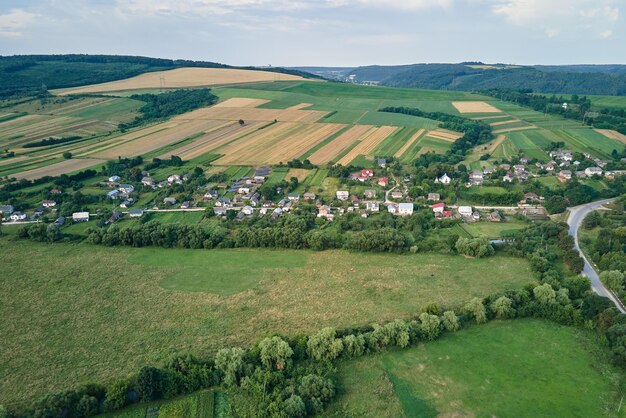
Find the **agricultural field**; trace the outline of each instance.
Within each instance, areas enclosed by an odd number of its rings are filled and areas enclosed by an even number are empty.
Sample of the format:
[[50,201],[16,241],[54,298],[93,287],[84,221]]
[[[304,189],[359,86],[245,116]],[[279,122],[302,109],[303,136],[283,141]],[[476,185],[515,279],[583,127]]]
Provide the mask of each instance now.
[[607,364],[607,354],[597,341],[595,335],[587,331],[540,321],[526,319],[491,323],[472,327],[414,348],[393,351],[344,362],[339,368],[339,397],[323,416],[414,417],[520,417],[560,416],[605,417],[625,416],[618,412],[621,394],[617,381],[619,372]]
[[451,103],[457,110],[460,113],[500,113],[501,110],[490,104],[485,102],[479,101],[456,101]]
[[60,95],[99,93],[134,90],[157,89],[175,89],[246,83],[251,83],[267,81],[279,81],[304,80],[302,77],[272,72],[232,69],[210,68],[180,68],[166,71],[149,72],[127,79],[87,86],[57,90],[53,93]]
[[104,414],[100,416],[103,418],[144,418],[148,417],[157,418],[213,418],[216,414],[216,407],[215,403],[216,393],[209,391],[201,391],[180,398],[157,402],[145,403],[131,406],[119,412]]
[[375,148],[387,138],[395,132],[399,128],[388,126],[385,126],[377,128],[373,128],[357,139],[358,143],[355,147],[351,149],[341,158],[336,163],[346,166],[355,158],[360,155],[372,155]]
[[[160,364],[171,354],[183,351],[202,355],[228,345],[250,345],[259,338],[274,333],[296,334],[313,332],[324,326],[348,326],[412,316],[422,305],[433,302],[454,308],[471,297],[520,287],[534,280],[524,259],[497,256],[484,259],[469,259],[438,254],[384,255],[332,251],[324,252],[269,250],[205,250],[111,248],[81,244],[40,244],[24,241],[10,241],[7,237],[0,239],[0,260],[5,276],[13,279],[0,282],[0,374],[0,402],[5,404],[36,395],[88,381],[106,382],[134,371],[147,364]],[[29,263],[22,263],[24,254],[28,254]],[[483,270],[494,273],[485,277]]]
[[479,222],[467,224],[463,224],[462,228],[466,231],[473,237],[485,237],[491,239],[497,239],[509,236],[518,231],[527,227],[528,227],[528,222],[517,220],[509,217],[505,222]]

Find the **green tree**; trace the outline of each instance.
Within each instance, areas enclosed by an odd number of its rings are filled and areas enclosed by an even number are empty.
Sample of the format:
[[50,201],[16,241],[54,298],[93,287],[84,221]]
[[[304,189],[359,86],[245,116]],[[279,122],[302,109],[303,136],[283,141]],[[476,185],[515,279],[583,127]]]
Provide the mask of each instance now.
[[542,304],[550,304],[556,302],[556,293],[550,284],[546,284],[537,286],[533,289],[533,293],[537,301]]
[[341,339],[336,338],[336,332],[334,328],[326,327],[313,336],[310,336],[307,342],[307,352],[311,358],[317,361],[330,361],[340,356],[343,349],[343,343]]
[[67,159],[71,159],[72,157],[73,156],[71,152],[67,151],[62,154],[63,158]]
[[127,405],[128,401],[128,394],[131,388],[131,382],[127,379],[113,381],[111,385],[107,387],[106,392],[106,399],[104,403],[104,406],[107,411],[114,411],[122,408]]
[[287,417],[291,418],[304,417],[307,415],[306,406],[304,402],[300,396],[294,394],[287,399],[283,402],[283,411]]
[[242,348],[237,347],[233,348],[226,348],[218,351],[215,358],[215,367],[224,374],[224,384],[227,386],[235,386],[243,371],[245,365],[244,360],[245,351]]
[[505,296],[501,296],[492,303],[491,308],[496,315],[497,318],[502,319],[508,318],[514,316],[514,310],[512,306],[512,300]]
[[441,319],[437,316],[426,313],[422,313],[419,317],[420,321],[420,332],[421,336],[427,340],[433,341],[440,335],[441,331]]
[[611,290],[618,293],[624,291],[624,280],[625,278],[624,273],[618,270],[612,270],[606,271],[601,272],[599,276],[602,282]]
[[293,351],[287,342],[277,336],[266,338],[259,343],[261,361],[266,368],[280,370],[284,369],[287,362],[293,354]]
[[442,323],[445,330],[453,332],[457,331],[460,327],[457,316],[456,315],[453,311],[444,311],[443,316]]
[[2,405],[0,403],[0,418],[7,418],[9,417],[7,409]]
[[488,239],[484,238],[459,238],[456,244],[456,248],[459,253],[471,257],[475,257],[479,258],[488,256],[492,256],[495,252],[493,247],[490,243]]
[[468,302],[464,307],[464,312],[471,317],[478,323],[484,323],[487,321],[486,310],[485,306],[480,298],[474,298]]
[[366,342],[365,338],[362,334],[356,335],[351,334],[343,337],[343,354],[348,357],[359,357],[364,354],[365,350]]

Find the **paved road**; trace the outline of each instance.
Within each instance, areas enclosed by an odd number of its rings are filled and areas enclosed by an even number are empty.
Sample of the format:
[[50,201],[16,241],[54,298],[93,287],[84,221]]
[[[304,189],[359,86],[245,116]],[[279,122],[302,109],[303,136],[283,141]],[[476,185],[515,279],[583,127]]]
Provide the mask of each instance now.
[[570,228],[568,233],[574,237],[576,251],[577,249],[585,262],[583,274],[591,280],[592,289],[600,296],[608,297],[622,313],[626,313],[626,309],[612,293],[601,282],[597,273],[585,255],[580,248],[578,240],[578,232],[579,228],[587,214],[599,208],[615,199],[607,199],[569,208],[570,214],[567,222]]

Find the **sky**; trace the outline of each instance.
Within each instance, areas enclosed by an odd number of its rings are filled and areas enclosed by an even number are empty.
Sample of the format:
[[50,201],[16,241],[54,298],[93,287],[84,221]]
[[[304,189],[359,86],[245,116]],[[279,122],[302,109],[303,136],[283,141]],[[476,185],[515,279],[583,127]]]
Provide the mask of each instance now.
[[626,64],[626,0],[133,0],[0,0],[0,55],[71,53],[138,55],[165,58],[204,60],[236,65],[311,66],[336,66],[387,65],[433,62],[481,61],[489,63],[526,64]]

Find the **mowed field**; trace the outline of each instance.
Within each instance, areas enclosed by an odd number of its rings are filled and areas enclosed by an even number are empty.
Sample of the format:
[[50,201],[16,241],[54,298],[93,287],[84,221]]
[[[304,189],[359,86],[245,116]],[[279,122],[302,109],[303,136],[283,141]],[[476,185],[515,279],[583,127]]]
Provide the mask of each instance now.
[[341,327],[409,317],[430,301],[454,308],[472,297],[520,287],[533,280],[526,260],[498,256],[485,259],[469,259],[438,254],[384,255],[342,252],[231,250],[207,251],[199,250],[111,248],[81,244],[40,244],[3,238],[0,242],[0,263],[3,267],[0,291],[0,403],[4,404],[90,381],[105,382],[138,370],[143,364],[161,364],[171,353],[190,352],[201,355],[225,346],[251,344],[261,337],[275,333],[312,333],[325,326]]
[[99,84],[58,90],[53,92],[58,95],[99,93],[134,90],[157,89],[161,88],[174,89],[246,83],[251,83],[267,81],[282,81],[305,80],[301,77],[287,74],[264,71],[212,68],[180,68],[171,70],[145,73],[132,78]]
[[42,177],[51,176],[58,176],[65,173],[69,173],[86,169],[105,163],[106,160],[91,158],[86,158],[82,159],[71,159],[29,170],[10,175],[18,179],[34,180]]
[[537,320],[512,320],[475,326],[413,348],[387,352],[342,363],[339,368],[339,397],[322,416],[403,417],[508,417],[524,418],[551,417],[623,417],[625,412],[617,413],[622,395],[617,383],[620,372],[608,365],[608,357],[592,333]]

